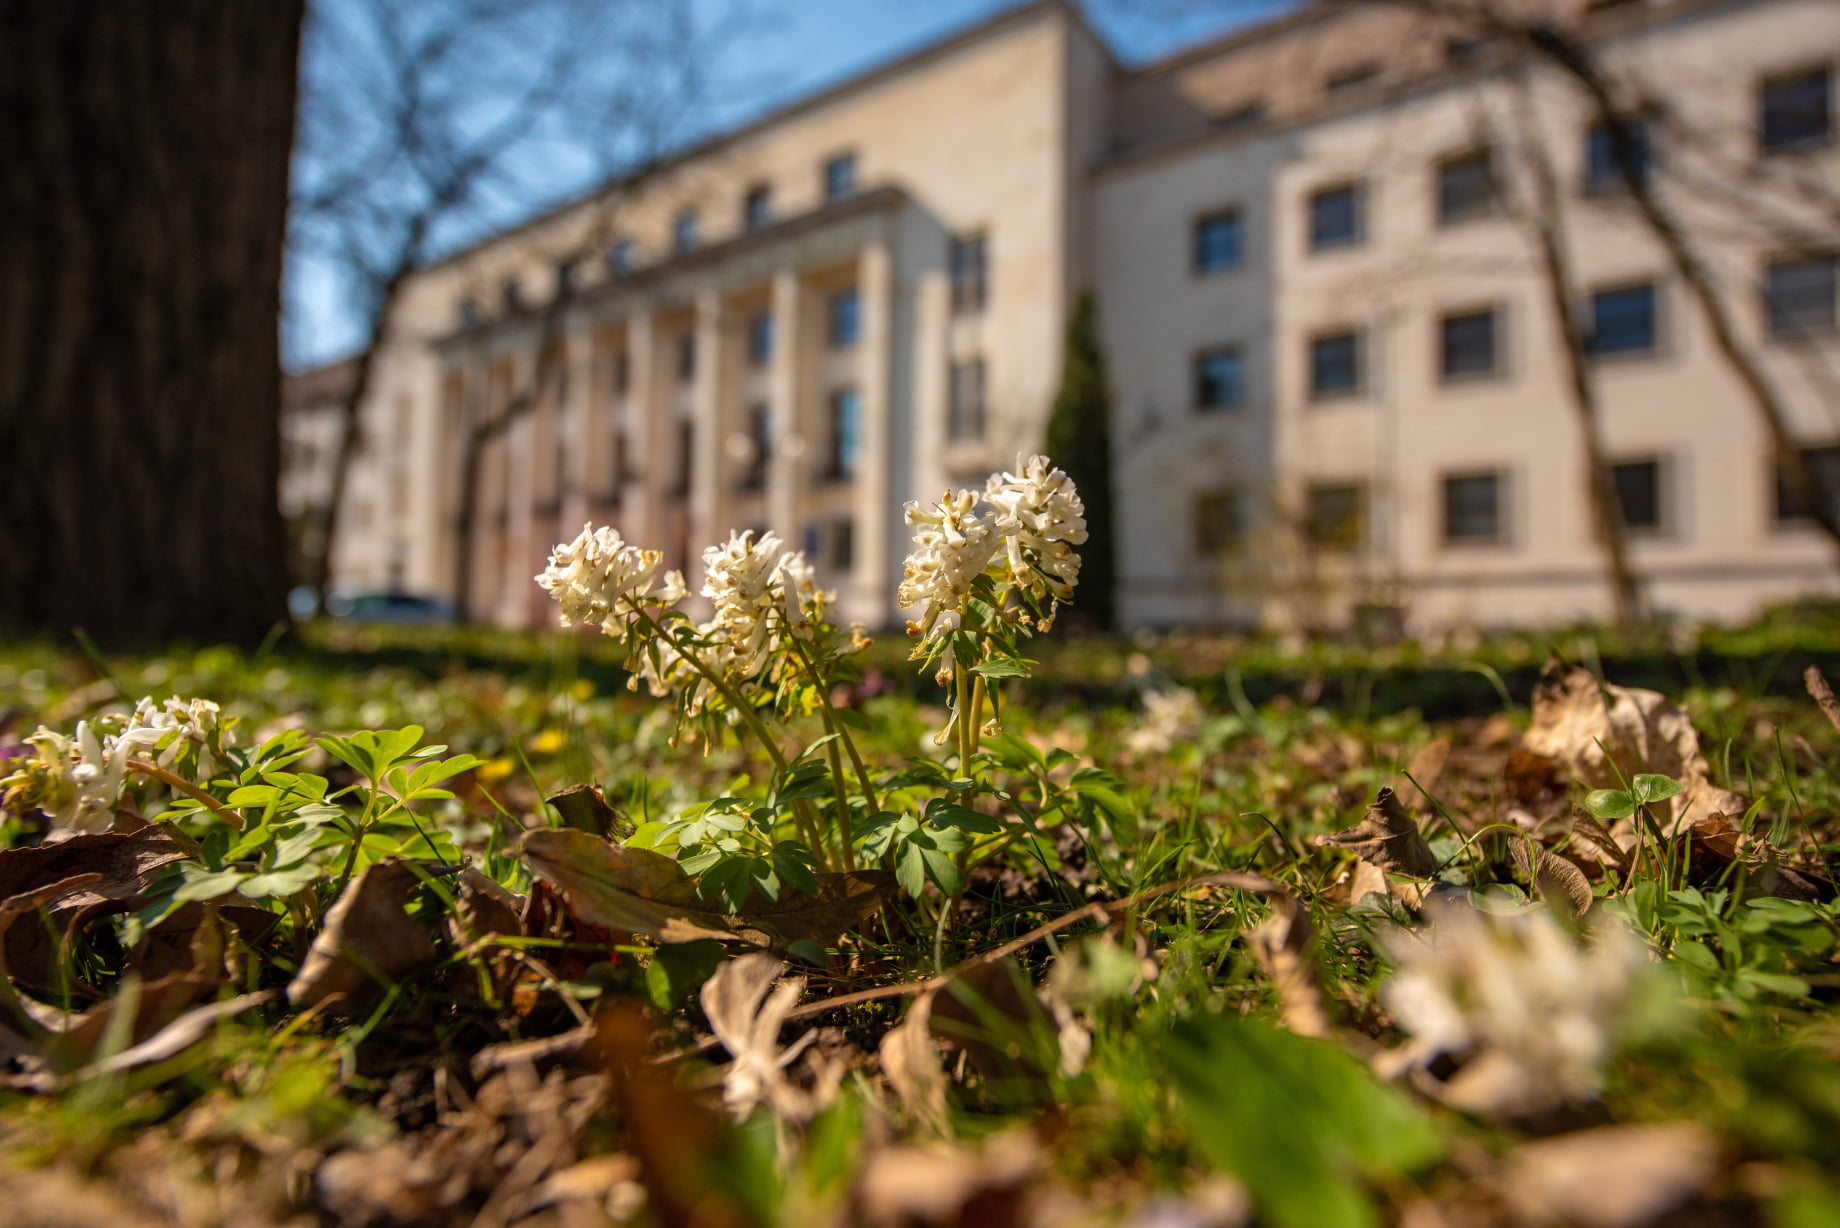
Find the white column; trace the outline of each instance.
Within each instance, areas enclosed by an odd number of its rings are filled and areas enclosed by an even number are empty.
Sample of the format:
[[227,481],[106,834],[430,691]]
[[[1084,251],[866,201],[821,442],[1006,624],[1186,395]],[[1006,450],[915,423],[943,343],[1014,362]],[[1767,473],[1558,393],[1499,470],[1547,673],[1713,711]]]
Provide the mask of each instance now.
[[645,549],[665,548],[664,498],[672,480],[674,460],[671,453],[674,438],[670,407],[662,389],[668,381],[668,366],[660,354],[661,339],[653,312],[643,308],[628,316],[626,338],[628,370],[627,415],[626,426],[635,480],[620,485],[622,531],[629,540]]
[[949,278],[943,269],[933,269],[921,276],[917,292],[914,383],[913,497],[927,503],[940,497],[949,480],[943,458],[947,432],[950,358],[949,353],[950,299]]
[[859,370],[861,453],[856,482],[856,554],[852,587],[857,595],[853,615],[875,627],[891,621],[894,580],[889,567],[889,539],[892,492],[890,466],[891,434],[892,257],[886,237],[879,234],[863,247],[858,261],[858,291],[860,311]]
[[[717,291],[705,289],[697,295],[695,322],[695,368],[692,391],[693,455],[690,500],[690,552],[694,566],[704,548],[725,541],[732,526],[726,522],[724,457],[726,441],[723,407],[725,355],[723,305]],[[692,586],[701,586],[700,564],[691,578]]]
[[[504,555],[495,561],[494,621],[501,626],[520,626],[529,604],[521,579],[526,569],[533,578],[537,569],[527,569],[525,563],[536,549],[532,540],[534,504],[539,496],[537,485],[537,459],[533,445],[537,412],[527,411],[519,415],[504,434],[508,477],[507,498],[508,519]],[[537,377],[537,354],[526,349],[513,356],[511,398],[531,394],[531,382]]]
[[796,269],[781,269],[775,274],[772,285],[772,316],[773,348],[769,378],[769,403],[772,420],[772,453],[768,469],[766,500],[769,526],[793,549],[803,548],[800,495],[809,469],[807,436],[811,428],[801,412],[807,384],[804,317],[807,294]]
[[605,391],[595,381],[593,333],[580,325],[565,334],[563,359],[567,372],[567,395],[560,408],[557,424],[562,472],[558,475],[561,499],[559,519],[560,539],[570,539],[589,517],[589,505],[597,472],[592,463],[596,449],[605,448],[607,407]]

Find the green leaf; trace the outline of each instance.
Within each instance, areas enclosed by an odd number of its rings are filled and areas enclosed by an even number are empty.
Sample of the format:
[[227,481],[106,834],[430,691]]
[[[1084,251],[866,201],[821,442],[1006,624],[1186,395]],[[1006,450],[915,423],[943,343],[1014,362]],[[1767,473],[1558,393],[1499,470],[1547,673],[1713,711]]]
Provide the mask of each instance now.
[[1356,1177],[1396,1178],[1431,1165],[1442,1153],[1441,1141],[1423,1113],[1332,1042],[1302,1037],[1248,1018],[1230,1015],[1185,1019],[1173,1028],[1161,1050],[1188,1118],[1194,1140],[1206,1156],[1244,1181],[1258,1208],[1260,1221],[1282,1228],[1315,1228],[1319,1225],[1365,1228],[1379,1221]]
[[239,888],[242,894],[253,899],[258,899],[291,894],[318,878],[322,872],[320,868],[311,864],[303,864],[286,868],[257,874],[244,880]]
[[1629,817],[1637,810],[1638,800],[1630,793],[1619,790],[1599,789],[1589,794],[1584,801],[1585,809],[1596,818],[1613,820]]
[[210,900],[237,889],[239,885],[252,877],[250,873],[234,870],[211,871],[200,865],[188,863],[181,867],[182,881],[172,897],[174,901]]
[[1638,774],[1633,778],[1632,785],[1635,795],[1644,803],[1666,800],[1680,794],[1685,786],[1678,780],[1659,774]]
[[775,870],[781,879],[801,894],[812,895],[818,891],[819,883],[815,870],[817,864],[812,852],[801,843],[789,840],[777,843],[772,849],[771,860]]
[[974,672],[988,678],[1026,677],[1035,662],[1019,658],[993,658],[971,667]]
[[653,954],[646,970],[646,988],[653,1005],[661,1011],[674,1010],[699,989],[728,957],[722,944],[711,939],[661,946]]
[[1003,831],[1002,824],[994,818],[965,806],[935,798],[926,807],[926,818],[929,823],[982,834],[994,834]]

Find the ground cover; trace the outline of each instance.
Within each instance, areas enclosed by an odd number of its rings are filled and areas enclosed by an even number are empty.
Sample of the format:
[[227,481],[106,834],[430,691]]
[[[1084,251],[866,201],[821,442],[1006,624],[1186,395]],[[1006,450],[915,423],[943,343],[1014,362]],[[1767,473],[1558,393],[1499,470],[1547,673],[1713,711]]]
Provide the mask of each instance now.
[[[951,678],[896,635],[865,649],[816,608],[801,650],[825,667],[716,671],[766,723],[771,750],[699,675],[631,692],[623,661],[670,673],[659,643],[622,638],[321,627],[248,653],[216,648],[106,655],[73,643],[0,647],[7,823],[0,859],[0,1187],[12,1224],[666,1224],[1816,1224],[1840,1221],[1840,1040],[1833,866],[1840,735],[1818,700],[1838,624],[1814,610],[1754,628],[1626,642],[1585,631],[1402,648],[1291,646],[1220,638],[1020,639],[1012,627],[918,641],[956,653]],[[682,651],[713,641],[686,620]]]

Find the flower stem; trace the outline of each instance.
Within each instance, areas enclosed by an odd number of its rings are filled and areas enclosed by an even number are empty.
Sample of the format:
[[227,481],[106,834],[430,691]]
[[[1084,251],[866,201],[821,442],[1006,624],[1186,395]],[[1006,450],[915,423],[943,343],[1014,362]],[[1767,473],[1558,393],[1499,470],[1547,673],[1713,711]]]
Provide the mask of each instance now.
[[870,812],[878,811],[880,807],[870,774],[848,730],[836,716],[825,681],[819,673],[815,659],[798,639],[793,638],[792,642],[806,665],[819,695],[827,730],[838,734],[852,762],[862,792]]
[[242,829],[245,825],[241,817],[202,789],[152,762],[131,758],[126,762],[129,768],[142,774],[154,777],[173,789],[199,801],[219,817],[237,829]]

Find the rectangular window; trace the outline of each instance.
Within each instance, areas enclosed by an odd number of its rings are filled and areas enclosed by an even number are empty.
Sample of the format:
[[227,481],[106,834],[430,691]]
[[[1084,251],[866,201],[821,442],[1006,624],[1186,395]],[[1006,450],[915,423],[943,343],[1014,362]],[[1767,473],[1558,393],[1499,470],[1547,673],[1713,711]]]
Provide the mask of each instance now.
[[557,297],[566,297],[571,293],[574,287],[575,266],[573,260],[557,260],[554,266],[555,290]]
[[1438,166],[1438,218],[1440,225],[1449,225],[1488,215],[1494,210],[1494,191],[1491,153],[1480,151],[1447,160]]
[[772,221],[772,199],[771,188],[766,185],[756,185],[749,190],[744,198],[743,213],[743,225],[745,230],[751,231],[761,229]]
[[628,352],[624,347],[611,354],[610,381],[613,393],[617,396],[624,395],[630,386],[630,365]]
[[1193,536],[1195,552],[1202,557],[1213,557],[1230,551],[1239,545],[1244,533],[1242,492],[1235,488],[1200,493],[1193,501]]
[[1491,39],[1487,36],[1450,38],[1445,45],[1445,56],[1447,63],[1453,66],[1467,66],[1480,60],[1490,47]]
[[748,437],[751,445],[747,468],[744,472],[741,484],[743,491],[758,491],[764,489],[772,451],[772,416],[770,407],[765,404],[758,404],[750,408]]
[[761,312],[750,319],[748,327],[748,348],[749,360],[752,365],[758,367],[767,365],[772,359],[774,333],[772,315],[766,312]]
[[617,498],[621,488],[631,475],[628,434],[624,429],[616,426],[612,433],[611,446],[611,493]]
[[823,172],[824,195],[827,202],[835,202],[853,194],[856,186],[856,160],[854,154],[842,154],[829,159],[824,163]]
[[948,438],[953,440],[980,439],[985,435],[987,414],[986,395],[986,364],[980,358],[953,364],[950,371],[948,416]]
[[1312,396],[1320,398],[1358,394],[1362,386],[1361,353],[1361,335],[1357,330],[1318,336],[1311,341],[1310,360],[1310,384]]
[[1199,353],[1194,359],[1195,402],[1197,410],[1205,411],[1237,407],[1243,403],[1243,355],[1237,347],[1223,347]]
[[501,288],[501,292],[503,307],[509,313],[518,312],[524,306],[521,283],[515,275],[504,279]]
[[1365,485],[1357,483],[1316,485],[1310,488],[1307,498],[1306,535],[1311,545],[1319,548],[1345,550],[1357,548],[1364,541],[1367,497]]
[[459,306],[459,313],[461,328],[476,328],[480,321],[480,312],[478,300],[470,297],[462,300]]
[[860,398],[856,388],[848,387],[835,390],[830,396],[831,452],[829,476],[837,480],[849,480],[856,476],[860,451]]
[[[1586,190],[1595,193],[1617,190],[1624,186],[1624,177],[1618,162],[1612,131],[1608,125],[1600,123],[1592,126],[1587,133],[1586,166]],[[1647,180],[1652,159],[1649,124],[1641,120],[1631,120],[1622,125],[1629,142],[1629,149],[1636,179],[1641,183]]]
[[1311,250],[1323,250],[1360,244],[1364,235],[1364,190],[1360,184],[1348,184],[1316,192],[1309,198],[1309,233]]
[[837,519],[831,523],[829,536],[828,567],[835,572],[846,572],[854,566],[854,519],[845,517]]
[[1662,466],[1658,459],[1616,463],[1611,468],[1624,525],[1631,530],[1659,530],[1663,523],[1662,494]]
[[673,228],[673,249],[680,254],[688,252],[696,247],[698,240],[697,216],[694,210],[684,210],[675,217]]
[[1493,472],[1447,477],[1443,480],[1444,540],[1448,543],[1471,543],[1496,542],[1502,539],[1501,477]]
[[1773,262],[1768,268],[1765,287],[1765,303],[1770,334],[1778,338],[1792,338],[1833,331],[1836,326],[1836,257],[1826,256]]
[[632,240],[623,238],[613,242],[608,251],[608,263],[609,273],[614,276],[620,276],[631,272],[634,262],[634,245]]
[[1198,275],[1227,271],[1238,267],[1241,261],[1241,224],[1238,209],[1220,211],[1201,217],[1194,222],[1193,247],[1193,268]]
[[1760,87],[1760,144],[1767,153],[1825,144],[1831,137],[1833,124],[1832,69],[1825,67],[1766,81]]
[[[1810,471],[1810,475],[1817,487],[1816,494],[1824,498],[1836,513],[1840,513],[1840,446],[1820,446],[1801,449]],[[1795,521],[1809,518],[1807,506],[1792,488],[1786,477],[1779,468],[1776,478],[1776,516],[1779,521]]]
[[1658,341],[1656,288],[1652,283],[1595,293],[1592,298],[1590,353],[1604,355],[1654,352]]
[[1494,374],[1498,368],[1497,335],[1497,313],[1492,309],[1448,315],[1441,320],[1441,370],[1446,380]]
[[687,331],[678,335],[677,344],[676,369],[679,380],[686,382],[694,378],[697,365],[697,341],[695,332]]
[[1379,77],[1380,69],[1377,64],[1365,63],[1339,73],[1327,79],[1326,92],[1332,97],[1348,93],[1374,82]]
[[679,499],[686,498],[690,492],[694,465],[694,424],[689,420],[679,420],[676,426],[676,465],[675,480],[670,494]]
[[988,300],[987,237],[980,235],[956,236],[951,240],[949,259],[952,310],[955,315],[982,312]]
[[860,328],[860,311],[858,294],[853,288],[832,294],[828,303],[828,343],[835,348],[848,348],[858,343]]

